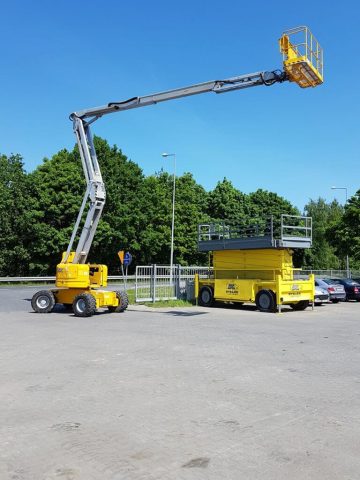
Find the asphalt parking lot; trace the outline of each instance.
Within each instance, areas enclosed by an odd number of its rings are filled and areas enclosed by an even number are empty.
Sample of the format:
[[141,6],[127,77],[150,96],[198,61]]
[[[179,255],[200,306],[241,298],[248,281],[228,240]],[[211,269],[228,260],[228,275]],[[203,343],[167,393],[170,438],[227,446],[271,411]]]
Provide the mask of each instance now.
[[36,288],[0,288],[1,356],[0,381],[0,479],[23,480],[75,479],[93,480],[247,479],[286,480],[323,479],[355,480],[360,478],[360,304],[346,303],[318,307],[301,312],[287,311],[280,315],[260,313],[251,308],[191,308],[153,309],[133,305],[123,314],[102,313],[90,318],[78,318],[64,311],[42,315],[31,312],[30,299]]

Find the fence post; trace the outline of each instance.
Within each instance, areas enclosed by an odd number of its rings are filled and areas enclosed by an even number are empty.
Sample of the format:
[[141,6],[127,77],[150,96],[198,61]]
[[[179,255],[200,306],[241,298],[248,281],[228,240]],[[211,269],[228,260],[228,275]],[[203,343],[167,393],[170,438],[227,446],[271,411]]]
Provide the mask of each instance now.
[[135,275],[135,303],[137,302],[138,294],[138,266],[136,266]]
[[156,278],[157,268],[156,264],[153,264],[152,267],[152,287],[153,285],[152,292],[152,303],[155,303],[156,299]]
[[180,299],[180,271],[181,267],[178,263],[176,266],[176,278],[175,291],[175,295],[176,299]]

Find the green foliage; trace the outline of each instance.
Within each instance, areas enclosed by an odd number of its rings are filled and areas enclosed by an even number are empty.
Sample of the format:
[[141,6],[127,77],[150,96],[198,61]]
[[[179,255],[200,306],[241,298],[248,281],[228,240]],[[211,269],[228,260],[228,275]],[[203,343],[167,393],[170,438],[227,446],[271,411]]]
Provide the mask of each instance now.
[[[143,207],[142,214],[142,227],[139,233],[139,243],[142,247],[141,257],[141,263],[146,264],[152,263],[169,264],[170,260],[171,238],[172,210],[173,177],[164,171],[145,178],[142,194]],[[206,192],[201,186],[197,184],[190,173],[186,173],[181,177],[176,179],[174,245],[174,263],[179,263],[183,265],[194,264],[203,261],[203,256],[197,252],[197,224],[207,219],[203,214],[203,210],[206,203]]]
[[29,247],[31,261],[29,267],[32,274],[43,274],[54,272],[56,264],[61,260],[62,252],[66,250],[86,186],[79,157],[77,150],[70,152],[64,149],[57,153],[50,159],[44,159],[43,163],[33,172],[29,176],[33,201],[32,215],[33,219],[33,230],[32,241]]
[[11,155],[8,157],[4,155],[0,155],[0,249],[0,275],[7,276],[25,275],[28,271],[27,267],[29,260],[28,241],[30,240],[29,229],[31,222],[28,212],[28,207],[30,203],[28,188],[28,179],[24,170],[21,155]]
[[312,249],[306,251],[304,255],[304,266],[314,269],[328,269],[341,267],[334,248],[328,243],[328,234],[329,228],[333,228],[341,218],[343,214],[343,207],[335,200],[328,204],[322,197],[316,200],[310,200],[305,207],[305,214],[312,217],[313,225],[313,245]]
[[343,259],[348,255],[349,259],[350,268],[360,270],[360,190],[358,190],[355,195],[350,198],[344,209],[344,214],[335,219],[329,226],[327,230],[327,239],[334,248],[336,253]]
[[[67,248],[86,188],[79,152],[77,146],[71,151],[61,150],[50,159],[46,159],[29,175],[24,170],[20,155],[0,156],[0,244],[0,275],[54,274],[56,264],[60,261],[62,253]],[[120,250],[129,250],[133,254],[134,262],[130,270],[137,264],[169,264],[171,236],[173,177],[164,171],[145,177],[138,165],[127,158],[117,146],[111,146],[103,139],[95,137],[94,141],[107,192],[106,204],[97,230],[89,257],[89,261],[108,264],[110,273],[118,273],[121,267],[116,253]],[[176,178],[174,254],[174,263],[185,265],[208,264],[208,255],[197,252],[197,224],[213,221],[224,221],[231,224],[250,224],[271,215],[278,219],[282,213],[299,215],[298,210],[288,201],[275,193],[260,189],[248,195],[236,189],[230,181],[224,178],[208,193],[196,182],[190,172]],[[349,252],[353,263],[360,266],[360,191],[349,201],[343,216],[343,209],[336,201],[328,205],[323,199],[311,200],[305,208],[306,214],[313,217],[314,233],[314,248],[310,251],[299,251],[295,253],[294,260],[297,266],[305,265],[317,269],[337,267],[345,252]]]
[[225,178],[221,182],[219,181],[213,191],[208,194],[207,213],[210,218],[215,221],[226,221],[233,224],[241,223],[248,215],[249,211],[249,208],[247,196],[235,188],[231,182]]
[[249,208],[248,215],[253,219],[267,217],[272,215],[275,219],[279,219],[282,214],[295,215],[300,215],[300,211],[287,200],[273,192],[265,191],[267,190],[258,189],[258,190],[248,195],[248,202]]
[[249,221],[254,223],[258,220],[267,217],[274,216],[274,218],[280,218],[281,214],[286,214],[299,215],[298,210],[288,201],[275,193],[260,189],[247,195],[236,189],[228,179],[224,178],[222,182],[218,182],[214,190],[208,194],[208,198],[207,213],[213,220],[226,221],[232,224],[238,224],[245,223]]
[[95,136],[94,142],[106,189],[106,201],[102,217],[99,223],[90,254],[89,261],[97,262],[106,264],[113,273],[119,271],[120,265],[117,254],[118,250],[128,250],[132,252],[135,262],[140,258],[141,248],[138,237],[142,222],[144,210],[144,200],[142,196],[144,177],[141,169],[133,162],[126,157],[117,146],[110,147],[106,140]]

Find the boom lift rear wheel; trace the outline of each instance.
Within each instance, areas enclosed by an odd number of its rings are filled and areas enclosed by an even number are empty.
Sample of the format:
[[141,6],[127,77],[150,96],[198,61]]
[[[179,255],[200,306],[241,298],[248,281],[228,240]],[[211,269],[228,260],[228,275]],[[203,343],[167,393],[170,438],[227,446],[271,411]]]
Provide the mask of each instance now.
[[38,313],[50,313],[53,309],[56,303],[54,295],[51,291],[45,290],[44,291],[40,291],[34,294],[32,298],[31,303],[33,310]]
[[129,302],[127,293],[122,291],[116,291],[116,297],[117,297],[119,301],[119,305],[117,307],[111,306],[107,307],[110,312],[116,312],[116,313],[125,311],[127,309]]
[[258,309],[263,312],[275,312],[276,306],[276,298],[275,293],[271,290],[265,289],[261,289],[257,294],[255,298],[255,302]]
[[95,313],[96,309],[96,302],[95,297],[91,294],[87,293],[83,293],[76,296],[74,300],[72,305],[75,316],[82,317],[87,317],[91,316]]

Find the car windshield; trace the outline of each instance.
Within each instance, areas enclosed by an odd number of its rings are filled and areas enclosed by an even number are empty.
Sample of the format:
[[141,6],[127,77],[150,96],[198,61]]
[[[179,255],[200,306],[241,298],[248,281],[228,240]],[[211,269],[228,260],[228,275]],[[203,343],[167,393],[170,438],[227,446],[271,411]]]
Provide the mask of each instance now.
[[321,281],[325,283],[330,285],[334,283],[335,282],[330,279],[322,279]]

